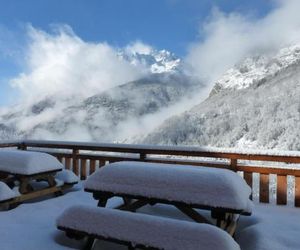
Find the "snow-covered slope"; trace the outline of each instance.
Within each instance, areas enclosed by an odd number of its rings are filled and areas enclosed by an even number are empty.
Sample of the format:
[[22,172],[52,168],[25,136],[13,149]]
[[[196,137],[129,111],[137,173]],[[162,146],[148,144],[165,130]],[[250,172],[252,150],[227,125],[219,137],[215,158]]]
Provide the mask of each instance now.
[[271,58],[263,57],[248,59],[240,65],[228,71],[217,83],[209,98],[200,104],[180,115],[167,120],[158,128],[140,141],[153,144],[192,145],[205,145],[225,147],[272,148],[291,150],[300,150],[300,46],[294,46],[282,50],[275,56]]
[[[20,138],[73,140],[100,141],[115,141],[123,140],[126,136],[123,130],[130,131],[130,125],[138,126],[139,120],[150,114],[154,114],[164,108],[171,106],[187,96],[196,88],[200,86],[198,82],[189,78],[182,70],[182,61],[172,53],[168,51],[164,50],[159,51],[144,45],[134,46],[136,47],[129,47],[118,51],[118,56],[121,60],[125,60],[142,71],[143,78],[130,82],[120,82],[118,86],[96,93],[86,99],[81,93],[61,93],[44,97],[39,97],[35,100],[31,100],[26,102],[20,102],[17,106],[4,109],[0,109],[0,139],[5,139]],[[129,137],[134,135],[134,131],[132,131]]]
[[121,50],[118,55],[134,65],[142,65],[146,73],[145,77],[129,83],[123,83],[118,86],[85,99],[80,99],[75,96],[69,96],[64,99],[58,99],[53,96],[31,104],[6,111],[0,114],[0,138],[9,139],[17,137],[67,140],[138,142],[155,144],[188,145],[203,145],[227,147],[272,148],[291,150],[300,150],[300,44],[281,49],[278,53],[258,55],[246,59],[225,73],[215,84],[208,98],[182,114],[168,119],[172,114],[156,117],[155,125],[162,124],[148,134],[148,130],[142,131],[143,137],[135,129],[142,130],[145,122],[154,122],[144,118],[160,112],[164,108],[177,104],[191,94],[201,91],[201,84],[193,80],[185,74],[183,62],[170,52],[150,50],[142,52]]
[[[46,139],[98,141],[110,141],[123,140],[124,136],[123,129],[131,130],[127,127],[131,123],[138,123],[144,116],[155,113],[162,109],[172,105],[179,101],[190,93],[199,86],[197,82],[194,82],[182,75],[174,74],[153,74],[142,79],[124,84],[82,100],[74,98],[63,100],[58,100],[54,97],[49,97],[43,100],[28,106],[22,106],[4,114],[0,118],[0,125],[2,129],[2,133],[1,138],[6,139],[18,137],[21,138]],[[135,135],[133,130],[131,135]]]
[[246,88],[252,85],[257,85],[262,84],[270,78],[278,74],[282,71],[300,61],[300,45],[295,45],[281,49],[278,53],[266,55],[259,55],[252,57],[248,58],[233,68],[229,69],[215,84],[214,88],[212,89],[211,94],[212,95],[216,93],[225,89],[236,90]]

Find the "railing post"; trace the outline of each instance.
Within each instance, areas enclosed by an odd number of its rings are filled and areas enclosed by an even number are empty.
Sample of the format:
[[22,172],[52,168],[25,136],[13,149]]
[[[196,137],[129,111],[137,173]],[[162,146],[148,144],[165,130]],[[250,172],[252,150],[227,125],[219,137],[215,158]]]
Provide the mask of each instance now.
[[265,203],[269,203],[269,174],[260,174],[259,191],[259,197],[260,202]]
[[298,176],[296,177],[295,178],[295,205],[296,207],[300,207],[300,177]]
[[86,169],[87,171],[86,164],[86,159],[81,159],[80,170],[80,178],[81,180],[85,180],[86,178]]
[[286,205],[287,203],[287,176],[283,176],[277,175],[277,204],[280,205]]
[[17,148],[19,149],[17,150],[27,150],[27,146],[23,143],[19,144]]
[[231,158],[230,161],[230,168],[231,170],[236,172],[237,168],[237,159],[235,159]]
[[251,172],[244,172],[244,178],[246,182],[250,187],[251,189],[251,193],[250,198],[252,201],[252,195],[253,189],[252,185],[253,187],[253,173]]
[[78,176],[79,176],[78,161],[77,157],[79,152],[79,150],[75,149],[73,149],[72,154],[72,158],[73,172]]
[[140,160],[144,161],[146,158],[146,154],[144,153],[140,153]]

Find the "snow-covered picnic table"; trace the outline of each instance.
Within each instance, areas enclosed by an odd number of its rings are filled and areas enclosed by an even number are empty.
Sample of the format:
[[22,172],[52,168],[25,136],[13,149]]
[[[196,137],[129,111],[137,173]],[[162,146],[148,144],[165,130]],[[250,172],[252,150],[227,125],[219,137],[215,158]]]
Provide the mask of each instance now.
[[214,223],[201,216],[195,209],[206,209],[212,211],[212,216],[216,221],[217,226],[230,230],[233,234],[237,215],[243,214],[251,215],[251,202],[249,198],[251,191],[250,187],[246,183],[238,174],[230,170],[222,169],[181,165],[162,164],[139,162],[116,162],[105,166],[101,168],[88,178],[85,184],[85,191],[92,192],[95,199],[99,200],[99,206],[105,206],[108,199],[115,196],[121,196],[124,200],[124,204],[120,209],[133,211],[145,205],[158,203],[171,204],[197,222]]
[[[102,167],[89,177],[84,185],[85,191],[93,193],[94,198],[98,200],[98,208],[84,206],[72,207],[64,212],[58,219],[57,224],[58,229],[65,231],[68,236],[76,239],[87,238],[86,249],[92,249],[95,239],[103,239],[127,245],[131,250],[137,246],[145,249],[240,249],[232,237],[235,231],[237,220],[240,214],[251,215],[251,202],[249,198],[251,190],[244,180],[234,172],[229,170],[181,165],[164,164],[137,162],[116,162]],[[168,204],[172,205],[196,222],[181,221],[174,219],[170,219],[131,212],[148,205],[154,205],[157,203]],[[113,209],[106,207],[107,201],[114,197],[121,197],[125,203]],[[211,216],[215,221],[204,216],[199,213],[200,209],[211,210]]]
[[[63,165],[52,155],[40,152],[36,152],[19,150],[0,150],[0,204],[5,204],[9,205],[52,193],[60,193],[63,189],[71,187],[74,184],[78,182],[78,178],[71,173],[63,170]],[[36,190],[35,189],[32,182],[44,182],[48,184],[43,186],[43,188]],[[62,185],[58,186],[56,181],[56,177],[64,179]],[[16,190],[11,190],[15,187],[19,188]],[[68,180],[73,179],[72,181],[68,182]],[[59,175],[58,172],[62,172]]]

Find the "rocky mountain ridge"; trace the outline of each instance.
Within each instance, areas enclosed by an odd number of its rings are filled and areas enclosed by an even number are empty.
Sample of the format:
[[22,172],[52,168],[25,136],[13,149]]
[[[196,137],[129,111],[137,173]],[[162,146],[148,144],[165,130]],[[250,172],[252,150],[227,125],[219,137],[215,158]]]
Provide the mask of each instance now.
[[221,79],[217,81],[208,99],[182,114],[165,120],[158,128],[137,142],[142,143],[172,145],[196,145],[226,147],[295,150],[300,150],[300,45],[283,48],[276,54],[272,56],[263,56],[248,58],[242,63],[227,71]]

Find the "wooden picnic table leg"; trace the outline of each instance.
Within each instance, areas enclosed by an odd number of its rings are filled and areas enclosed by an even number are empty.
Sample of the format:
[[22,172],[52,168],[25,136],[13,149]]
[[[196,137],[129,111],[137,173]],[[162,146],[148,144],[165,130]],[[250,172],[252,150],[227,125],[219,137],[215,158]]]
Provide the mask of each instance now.
[[91,250],[93,246],[95,239],[93,237],[89,237],[88,236],[87,241],[84,247],[82,248],[85,250]]
[[108,199],[106,198],[101,198],[103,199],[99,199],[98,202],[98,207],[105,207],[107,203]]
[[116,207],[116,209],[124,210],[127,211],[136,212],[136,210],[148,204],[149,202],[149,200],[147,199],[140,199],[138,200],[137,200],[131,203],[126,205],[127,204],[124,204],[120,206]]
[[126,197],[122,197],[123,201],[125,206],[127,206],[132,203],[132,199]]
[[49,187],[51,187],[56,186],[56,182],[54,176],[53,175],[49,175],[48,177],[47,175],[47,180]]
[[[49,187],[53,187],[56,186],[57,183],[54,176],[52,175],[48,175],[50,176],[47,176],[45,180],[46,180],[49,186]],[[61,189],[60,191],[58,191],[54,193],[55,197],[57,197],[63,195],[63,193]]]
[[131,244],[128,245],[128,250],[134,250],[136,248],[131,245],[133,244]]
[[33,191],[33,189],[31,185],[29,183],[29,178],[23,177],[19,180],[20,182],[19,191],[21,194],[25,194]]
[[221,227],[222,223],[222,220],[223,222],[226,218],[226,216],[225,212],[223,212],[212,210],[211,213],[211,217],[215,219],[216,219],[216,225],[217,227]]
[[192,208],[187,206],[181,205],[175,205],[177,209],[178,209],[183,213],[195,221],[199,223],[202,223],[213,224],[203,216],[197,212]]
[[96,200],[98,200],[98,207],[105,207],[109,198],[113,197],[112,196],[106,193],[98,192],[94,192],[93,194],[93,198]]

